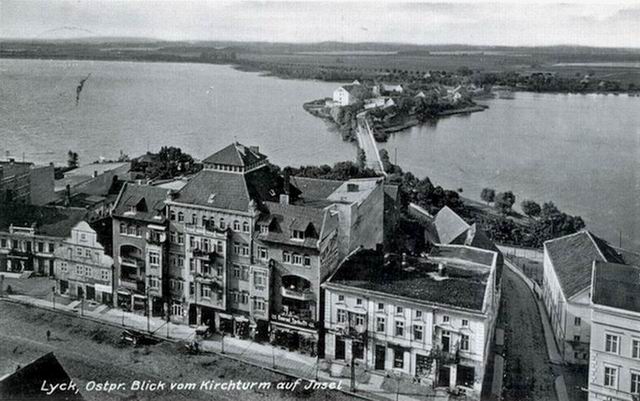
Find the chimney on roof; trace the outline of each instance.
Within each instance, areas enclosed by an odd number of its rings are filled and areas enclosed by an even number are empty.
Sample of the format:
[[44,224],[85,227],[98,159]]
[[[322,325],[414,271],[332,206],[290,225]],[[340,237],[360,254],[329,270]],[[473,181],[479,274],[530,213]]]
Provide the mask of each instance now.
[[438,265],[438,272],[439,276],[444,277],[445,277],[446,273],[446,267],[445,263],[441,262]]
[[93,178],[96,178],[98,175],[98,171],[96,170],[94,170],[93,174]]
[[15,160],[14,158],[9,158],[9,162],[10,164],[14,164]]
[[348,183],[347,186],[347,192],[358,192],[359,188],[358,184],[352,183]]
[[71,202],[71,188],[70,184],[67,184],[65,188],[65,197],[64,202],[65,206],[69,206]]
[[286,168],[283,174],[283,192],[287,195],[291,194],[290,193],[290,175],[288,170]]
[[285,205],[289,204],[289,195],[285,193],[281,194],[280,193],[279,202],[281,205]]
[[250,151],[254,153],[259,153],[259,146],[249,146]]

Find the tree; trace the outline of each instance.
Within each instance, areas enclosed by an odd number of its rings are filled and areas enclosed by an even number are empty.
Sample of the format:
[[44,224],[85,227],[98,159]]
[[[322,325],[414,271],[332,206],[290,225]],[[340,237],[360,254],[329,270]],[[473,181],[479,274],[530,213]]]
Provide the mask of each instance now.
[[78,163],[79,159],[78,153],[74,152],[71,150],[69,150],[68,153],[68,165],[70,168],[74,168],[78,167]]
[[496,194],[494,189],[488,188],[483,188],[480,196],[482,200],[486,202],[487,204],[491,203],[495,201],[495,196]]
[[541,212],[541,208],[539,204],[533,201],[529,200],[524,200],[521,202],[521,206],[522,210],[527,216],[532,217],[537,217],[539,216]]
[[357,163],[357,164],[359,167],[364,168],[366,165],[366,155],[365,151],[361,148],[358,148]]
[[498,209],[504,213],[508,212],[512,207],[515,204],[516,198],[512,191],[502,192],[497,194],[494,201],[495,205]]

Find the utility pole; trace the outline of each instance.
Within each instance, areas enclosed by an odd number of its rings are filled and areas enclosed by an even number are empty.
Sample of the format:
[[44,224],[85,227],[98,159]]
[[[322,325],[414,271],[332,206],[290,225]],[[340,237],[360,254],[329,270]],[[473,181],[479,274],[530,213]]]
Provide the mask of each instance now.
[[146,305],[147,325],[147,330],[149,333],[151,332],[150,327],[150,323],[151,305],[149,297],[149,295],[148,286],[145,290],[146,300]]
[[55,311],[55,287],[56,286],[52,287],[52,298],[53,308]]
[[84,290],[81,297],[81,316],[84,316],[84,298],[85,300]]
[[272,350],[272,365],[274,369],[276,368],[275,351],[275,347],[272,345],[271,344]]
[[350,371],[350,388],[351,392],[355,392],[356,391],[355,380],[355,360],[352,352]]
[[226,332],[222,331],[222,338],[221,349],[221,353],[224,354],[225,352],[224,347],[224,343],[225,333]]
[[318,378],[319,372],[319,356],[316,356],[315,376],[315,380],[317,381],[320,379]]

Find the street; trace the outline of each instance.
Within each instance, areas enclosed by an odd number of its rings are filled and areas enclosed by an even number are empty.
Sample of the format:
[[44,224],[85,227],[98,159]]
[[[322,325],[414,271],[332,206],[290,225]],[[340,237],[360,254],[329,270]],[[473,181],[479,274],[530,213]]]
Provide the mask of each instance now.
[[[86,400],[117,400],[124,399],[149,400],[210,399],[221,400],[292,400],[303,395],[299,385],[295,391],[275,389],[275,383],[290,380],[284,376],[246,364],[214,355],[190,355],[186,353],[182,344],[163,342],[157,345],[139,348],[119,344],[120,329],[67,315],[9,302],[0,302],[0,376],[11,373],[18,365],[22,366],[52,350],[69,375],[78,385]],[[135,380],[156,383],[160,381],[182,383],[199,383],[206,381],[224,382],[241,380],[245,382],[269,382],[273,384],[271,389],[255,389],[243,391],[215,389],[177,390],[130,390],[130,384]],[[304,397],[313,400],[347,400],[352,398],[342,393],[334,391],[319,390],[312,392],[304,392]],[[126,387],[112,392],[82,391],[91,380],[97,383],[127,383]],[[51,330],[51,340],[47,341],[46,330]]]
[[554,375],[549,362],[542,325],[535,299],[529,289],[513,272],[505,267],[503,275],[503,292],[498,326],[505,328],[505,364],[504,399],[509,401],[524,400],[556,400],[554,385]]

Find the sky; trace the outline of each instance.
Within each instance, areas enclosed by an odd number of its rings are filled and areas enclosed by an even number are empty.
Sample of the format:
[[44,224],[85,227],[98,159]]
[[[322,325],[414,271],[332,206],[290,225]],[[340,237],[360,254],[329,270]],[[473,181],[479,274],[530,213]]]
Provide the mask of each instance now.
[[362,2],[326,1],[237,1],[221,2],[217,1],[87,0],[0,0],[0,38],[48,39],[93,36],[139,37],[172,40],[198,40],[296,42],[340,41],[347,42],[394,42],[424,44],[452,44],[530,46],[562,44],[613,47],[640,47],[640,2],[610,3],[548,2],[525,3],[512,1],[499,3],[479,2],[427,2],[407,3],[395,1]]

